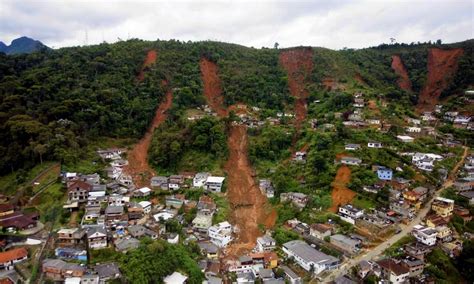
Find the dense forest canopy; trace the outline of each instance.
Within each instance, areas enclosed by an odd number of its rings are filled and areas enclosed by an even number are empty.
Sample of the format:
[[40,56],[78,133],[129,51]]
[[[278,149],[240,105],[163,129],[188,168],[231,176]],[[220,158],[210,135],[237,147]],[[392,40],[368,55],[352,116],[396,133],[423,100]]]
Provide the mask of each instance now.
[[[29,167],[43,160],[58,160],[66,163],[75,163],[80,157],[80,149],[98,137],[118,137],[139,138],[146,130],[156,107],[163,97],[167,88],[172,88],[174,95],[174,108],[177,112],[203,104],[202,83],[199,65],[200,58],[205,57],[216,63],[219,69],[225,103],[229,105],[239,102],[269,110],[280,111],[292,107],[293,102],[288,90],[287,76],[278,62],[279,49],[255,49],[233,44],[207,41],[203,42],[155,41],[131,40],[112,44],[46,50],[29,54],[8,56],[0,52],[0,162],[0,175],[19,168]],[[405,95],[396,86],[397,77],[390,68],[392,54],[400,54],[406,66],[415,91],[419,91],[426,77],[426,51],[431,45],[443,48],[463,47],[465,51],[459,62],[459,71],[445,94],[458,93],[473,83],[473,40],[453,45],[427,44],[381,46],[367,49],[334,51],[322,48],[314,48],[314,69],[308,88],[312,94],[320,92],[322,80],[327,77],[358,87],[366,86],[379,90],[381,94],[390,94],[395,98],[401,98]],[[158,51],[157,63],[145,69],[145,79],[139,83],[136,78],[147,51],[153,49]],[[162,83],[164,79],[169,83],[165,87]]]

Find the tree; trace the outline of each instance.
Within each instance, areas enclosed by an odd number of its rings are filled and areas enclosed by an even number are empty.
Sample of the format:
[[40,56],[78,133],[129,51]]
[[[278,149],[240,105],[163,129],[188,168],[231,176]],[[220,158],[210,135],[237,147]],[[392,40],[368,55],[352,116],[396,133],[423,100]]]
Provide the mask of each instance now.
[[278,49],[279,45],[279,43],[277,42],[274,43],[274,48],[277,49]]
[[40,162],[42,165],[43,161],[43,156],[46,152],[47,150],[47,146],[43,144],[37,144],[34,148],[34,152],[38,154],[40,158]]

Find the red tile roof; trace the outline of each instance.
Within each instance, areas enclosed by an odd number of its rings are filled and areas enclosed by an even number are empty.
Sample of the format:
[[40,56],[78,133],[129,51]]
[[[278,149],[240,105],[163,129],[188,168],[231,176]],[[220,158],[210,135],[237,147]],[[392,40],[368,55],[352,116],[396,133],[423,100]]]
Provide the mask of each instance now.
[[20,259],[25,257],[28,255],[28,251],[24,248],[17,248],[15,249],[14,249],[3,252],[0,253],[0,263],[6,263],[11,261],[14,260]]

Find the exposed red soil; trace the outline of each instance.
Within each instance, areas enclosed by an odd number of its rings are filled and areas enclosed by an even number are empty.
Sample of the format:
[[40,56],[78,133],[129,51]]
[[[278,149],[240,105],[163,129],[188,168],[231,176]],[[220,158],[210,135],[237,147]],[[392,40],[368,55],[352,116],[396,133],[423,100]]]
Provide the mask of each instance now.
[[222,95],[221,83],[218,74],[218,69],[216,64],[205,58],[200,59],[200,67],[202,79],[204,87],[204,94],[209,105],[218,115],[219,117],[223,117],[227,116],[227,111],[224,106],[224,99]]
[[351,176],[351,171],[349,167],[345,165],[343,165],[338,168],[333,184],[332,182],[333,189],[331,194],[332,200],[332,205],[329,210],[334,213],[338,211],[339,206],[347,204],[352,201],[356,194],[355,192],[347,188],[347,184],[350,182]]
[[280,63],[286,71],[288,75],[288,83],[291,95],[295,98],[296,128],[299,129],[303,121],[305,120],[307,112],[307,104],[306,100],[310,94],[305,87],[308,83],[308,79],[313,69],[313,50],[310,48],[300,48],[298,49],[293,49],[284,51],[280,53]]
[[137,76],[137,81],[140,82],[144,80],[145,70],[149,67],[156,62],[157,57],[157,53],[156,50],[149,50],[147,54],[145,59],[143,63],[140,71],[138,75]]
[[371,110],[373,114],[377,114],[380,115],[380,110],[377,105],[375,100],[369,100],[368,102],[368,106],[370,110]]
[[439,97],[444,89],[447,87],[457,71],[459,58],[464,52],[464,50],[460,48],[456,49],[445,50],[437,48],[430,48],[428,55],[428,62],[427,66],[428,70],[427,79],[424,87],[419,96],[418,101],[417,109],[419,112],[426,111],[432,111],[439,100]]
[[324,90],[329,91],[341,90],[345,90],[346,88],[346,86],[345,85],[341,83],[336,81],[334,78],[330,77],[326,77],[322,79],[321,83],[324,89]]
[[366,83],[364,79],[363,78],[360,73],[356,73],[354,77],[355,80],[359,83],[363,85],[366,85]]
[[248,159],[247,152],[248,141],[246,127],[242,125],[232,125],[229,129],[228,139],[229,157],[225,167],[227,175],[228,188],[227,195],[231,208],[231,220],[238,228],[237,238],[234,245],[230,245],[229,254],[238,255],[243,252],[251,250],[256,245],[256,238],[262,234],[258,226],[260,223],[267,228],[271,228],[275,223],[277,215],[275,211],[269,208],[266,197],[262,194],[254,178],[255,174]]
[[391,67],[394,71],[399,77],[400,78],[396,81],[401,89],[407,91],[412,91],[412,84],[409,78],[408,73],[399,55],[392,55],[392,60]]
[[[128,160],[129,164],[125,167],[125,172],[131,175],[135,185],[139,187],[148,186],[151,178],[155,173],[153,169],[149,166],[147,157],[148,155],[148,151],[152,138],[153,132],[160,124],[164,122],[167,116],[166,111],[172,106],[172,91],[168,89],[164,100],[158,107],[155,112],[155,115],[147,131],[141,140],[134,146],[132,150],[128,152]],[[163,84],[167,84],[165,81]]]
[[[256,240],[262,233],[259,228],[259,224],[263,225],[267,228],[273,227],[276,221],[277,217],[276,213],[267,202],[266,196],[262,194],[255,180],[255,173],[248,159],[248,143],[246,126],[240,125],[230,125],[228,132],[228,142],[229,156],[224,168],[227,174],[227,196],[231,209],[230,221],[238,230],[236,240],[227,248],[227,256],[234,257],[253,249],[256,243]],[[200,62],[205,97],[210,107],[222,118],[227,117],[228,111],[224,106],[217,66],[212,62],[204,58]],[[228,109],[243,110],[247,108],[240,104],[237,106],[232,106]]]

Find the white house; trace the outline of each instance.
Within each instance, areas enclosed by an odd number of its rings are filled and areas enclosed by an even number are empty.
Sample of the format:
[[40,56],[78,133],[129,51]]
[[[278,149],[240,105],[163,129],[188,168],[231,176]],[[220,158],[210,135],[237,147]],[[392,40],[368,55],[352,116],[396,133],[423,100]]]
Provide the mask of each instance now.
[[362,161],[361,159],[353,157],[345,157],[341,158],[341,164],[350,165],[360,165]]
[[338,214],[341,218],[343,220],[352,224],[355,224],[355,220],[363,216],[365,210],[361,210],[349,204],[343,206],[339,207]]
[[145,214],[149,214],[151,212],[152,206],[151,202],[147,201],[140,201],[139,204],[143,209],[143,211]]
[[100,227],[98,228],[91,228],[87,231],[87,235],[88,247],[91,249],[99,249],[106,248],[107,246],[107,233],[105,229]]
[[345,146],[345,150],[352,151],[359,150],[361,148],[360,144],[346,144]]
[[178,272],[174,272],[173,274],[166,276],[163,280],[164,283],[167,284],[185,284],[188,277]]
[[209,176],[208,176],[206,180],[205,185],[206,189],[212,191],[217,192],[221,192],[222,186],[225,179],[225,177]]
[[414,230],[412,232],[413,236],[420,242],[426,245],[431,246],[435,245],[436,243],[438,232],[433,228],[425,227],[420,225],[416,225],[415,227],[414,225]]
[[302,240],[296,240],[285,243],[282,248],[284,253],[289,257],[293,258],[297,264],[307,271],[312,271],[316,275],[324,271],[329,270],[336,269],[339,265],[339,260],[333,256],[327,255],[322,252],[315,249]]
[[412,126],[413,127],[407,127],[406,130],[408,133],[421,133],[421,129],[420,127],[416,127]]
[[382,279],[385,279],[389,281],[389,283],[398,284],[407,283],[409,278],[409,269],[401,264],[396,262],[392,259],[384,259],[377,262],[377,263],[380,268],[381,275],[380,275]]
[[397,140],[398,140],[404,143],[410,143],[414,142],[414,138],[406,135],[397,135]]
[[276,241],[270,236],[269,235],[265,235],[261,237],[258,237],[257,239],[257,243],[256,250],[259,252],[271,251],[275,249],[276,245]]
[[138,189],[138,193],[139,192],[141,196],[149,196],[151,192],[151,189],[147,187],[143,187],[143,188]]
[[367,147],[370,148],[382,148],[383,146],[381,142],[371,141],[369,143],[368,141]]
[[225,221],[212,226],[208,229],[208,234],[211,242],[218,246],[219,247],[226,247],[232,240],[232,226],[229,222]]
[[205,172],[200,172],[195,175],[193,179],[193,187],[204,187],[205,184],[210,174]]

